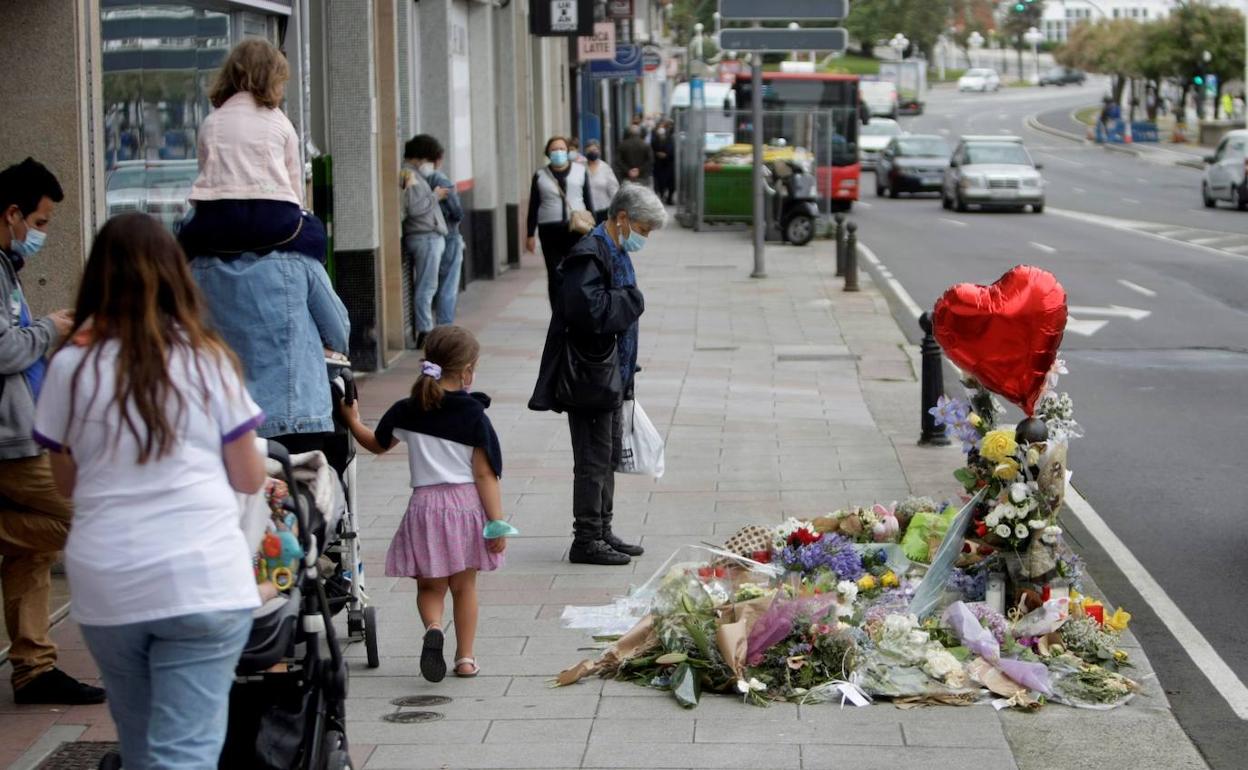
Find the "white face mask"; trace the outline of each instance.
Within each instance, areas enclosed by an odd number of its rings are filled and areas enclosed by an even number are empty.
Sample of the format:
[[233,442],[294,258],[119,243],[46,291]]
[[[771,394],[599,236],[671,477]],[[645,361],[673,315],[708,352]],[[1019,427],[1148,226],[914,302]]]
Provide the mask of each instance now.
[[418,170],[421,175],[427,177],[433,174],[436,169],[435,165],[433,163],[426,161],[418,165]]

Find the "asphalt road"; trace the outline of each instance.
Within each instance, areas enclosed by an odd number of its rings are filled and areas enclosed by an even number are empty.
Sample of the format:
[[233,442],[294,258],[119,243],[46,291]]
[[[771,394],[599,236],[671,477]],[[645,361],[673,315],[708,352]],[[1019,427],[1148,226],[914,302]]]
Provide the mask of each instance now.
[[[1035,264],[1053,272],[1067,289],[1072,312],[1062,354],[1070,369],[1060,386],[1071,393],[1086,435],[1070,448],[1073,483],[1239,677],[1248,683],[1248,615],[1241,615],[1248,592],[1248,528],[1248,486],[1241,477],[1248,420],[1248,213],[1200,207],[1200,171],[1110,152],[1026,128],[1028,116],[1096,103],[1104,87],[1094,84],[1082,89],[1009,89],[990,95],[933,92],[925,115],[902,120],[907,131],[946,134],[1020,134],[1045,170],[1048,210],[1043,215],[944,211],[937,197],[878,199],[869,173],[864,179],[865,204],[854,210],[860,236],[922,308],[930,308],[945,289],[956,282],[991,283],[1016,263]],[[1071,532],[1088,555],[1093,575],[1112,601],[1135,613],[1135,628],[1184,727],[1214,767],[1244,767],[1242,750],[1248,731],[1137,592],[1077,525]],[[916,341],[920,332],[900,305],[897,315]]]

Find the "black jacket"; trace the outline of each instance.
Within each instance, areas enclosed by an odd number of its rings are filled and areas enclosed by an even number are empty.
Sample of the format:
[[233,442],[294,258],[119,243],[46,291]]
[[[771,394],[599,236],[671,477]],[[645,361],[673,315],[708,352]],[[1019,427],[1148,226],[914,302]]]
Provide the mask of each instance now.
[[582,238],[560,264],[558,271],[557,303],[553,311],[535,388],[528,405],[534,411],[564,411],[564,407],[555,400],[555,389],[566,345],[569,339],[581,350],[600,350],[608,347],[637,321],[644,311],[644,297],[637,287],[613,287],[608,246],[592,234]]
[[630,180],[628,173],[631,168],[639,168],[639,179],[648,179],[652,174],[654,163],[654,153],[649,143],[639,137],[629,137],[620,143],[616,151],[616,170],[618,178],[622,183]]

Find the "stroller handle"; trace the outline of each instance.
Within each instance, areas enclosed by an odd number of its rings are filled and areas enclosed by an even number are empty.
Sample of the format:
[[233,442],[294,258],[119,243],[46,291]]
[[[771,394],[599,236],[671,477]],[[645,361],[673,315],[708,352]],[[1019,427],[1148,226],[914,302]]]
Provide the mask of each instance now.
[[347,367],[338,372],[343,381],[343,402],[348,406],[352,405],[358,397],[358,393],[352,370]]

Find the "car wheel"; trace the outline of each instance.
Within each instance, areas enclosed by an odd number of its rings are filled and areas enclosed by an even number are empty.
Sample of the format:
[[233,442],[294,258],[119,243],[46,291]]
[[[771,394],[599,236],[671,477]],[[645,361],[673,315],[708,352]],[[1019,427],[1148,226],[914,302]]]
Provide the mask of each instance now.
[[1039,203],[1037,204],[1033,204],[1031,208],[1033,214],[1041,214],[1044,212],[1045,204],[1043,203]]
[[1248,210],[1248,180],[1246,180],[1239,188],[1235,199],[1239,210],[1244,211]]
[[875,188],[876,196],[882,198],[885,194],[885,188],[881,181],[881,176],[877,169],[876,175],[876,179]]
[[894,184],[888,187],[888,194],[891,199],[897,199],[900,193]]
[[790,218],[784,227],[784,236],[789,243],[795,246],[803,246],[809,243],[813,238],[815,230],[815,224],[813,218],[803,213]]
[[955,193],[954,208],[957,212],[963,213],[968,210],[967,204],[963,199],[960,192]]
[[942,189],[941,194],[941,203],[943,209],[948,210],[952,209],[952,204],[950,200]]
[[1211,196],[1207,182],[1202,182],[1202,187],[1201,189],[1203,205],[1207,208],[1215,208],[1217,204],[1215,199]]

